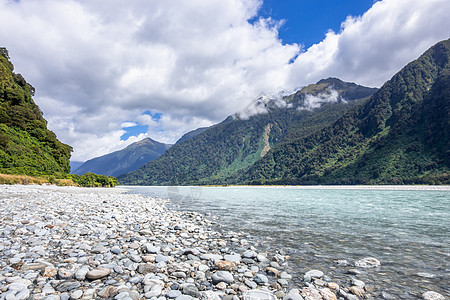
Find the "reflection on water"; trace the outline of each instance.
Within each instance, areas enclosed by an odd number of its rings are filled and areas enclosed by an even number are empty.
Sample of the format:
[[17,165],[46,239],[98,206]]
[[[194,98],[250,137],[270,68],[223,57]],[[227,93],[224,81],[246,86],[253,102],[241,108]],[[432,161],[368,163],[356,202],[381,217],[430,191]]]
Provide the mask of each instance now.
[[[311,268],[321,269],[335,279],[348,279],[348,275],[342,274],[348,269],[336,267],[336,260],[343,259],[352,262],[363,257],[372,256],[378,258],[382,263],[382,269],[363,273],[360,278],[369,282],[377,288],[404,299],[415,299],[424,291],[433,290],[449,297],[448,284],[449,280],[450,202],[450,194],[447,190],[437,191],[310,189],[280,187],[134,187],[132,191],[141,194],[166,198],[170,198],[171,204],[178,209],[200,212],[211,217],[217,217],[217,221],[223,230],[243,231],[262,240],[262,245],[269,251],[283,249],[291,254],[291,269],[299,275]],[[419,277],[418,273],[432,274],[433,278]]]

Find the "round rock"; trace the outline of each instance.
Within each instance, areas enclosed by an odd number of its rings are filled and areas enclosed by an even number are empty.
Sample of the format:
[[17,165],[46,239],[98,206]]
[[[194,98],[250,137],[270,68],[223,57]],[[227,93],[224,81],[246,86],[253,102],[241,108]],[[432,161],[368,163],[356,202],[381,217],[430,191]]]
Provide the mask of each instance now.
[[188,284],[183,287],[183,293],[184,295],[188,295],[196,298],[200,298],[201,296],[200,292],[199,291],[195,285],[191,284]]
[[94,280],[102,278],[107,276],[111,273],[111,269],[104,268],[100,268],[98,269],[92,270],[88,272],[87,271],[86,278],[87,278],[91,280]]
[[259,285],[264,285],[268,283],[269,281],[267,277],[268,276],[266,276],[262,274],[257,274],[255,275],[253,280]]
[[436,292],[432,291],[427,291],[429,292],[425,292],[422,296],[424,300],[445,300],[445,297],[442,295]]
[[230,272],[226,271],[218,271],[212,275],[212,280],[214,284],[216,284],[220,282],[224,282],[229,284],[233,282],[234,281],[234,277],[233,276]]
[[182,293],[180,291],[176,290],[171,290],[166,293],[166,297],[170,299],[174,299],[182,295]]
[[367,257],[359,260],[355,262],[355,266],[363,268],[376,268],[381,266],[381,264],[379,260],[375,258],[371,257]]
[[311,270],[307,272],[306,271],[305,276],[312,278],[321,278],[325,275],[324,274],[322,271],[316,270]]

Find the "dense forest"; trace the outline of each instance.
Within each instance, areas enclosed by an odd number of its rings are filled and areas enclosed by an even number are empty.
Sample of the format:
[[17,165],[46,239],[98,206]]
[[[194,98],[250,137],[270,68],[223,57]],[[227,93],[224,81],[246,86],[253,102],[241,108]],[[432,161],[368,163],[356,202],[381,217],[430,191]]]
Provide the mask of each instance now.
[[[449,73],[450,39],[437,44],[424,53],[421,57],[407,65],[377,91],[371,90],[369,99],[364,97],[368,89],[330,78],[304,88],[296,94],[284,98],[282,106],[271,101],[263,103],[267,112],[241,119],[236,115],[192,138],[174,146],[156,160],[145,165],[138,170],[119,177],[121,183],[147,185],[192,184],[450,184],[449,146],[450,84]],[[325,102],[319,107],[303,109],[312,95],[321,96],[338,91],[341,101]]]

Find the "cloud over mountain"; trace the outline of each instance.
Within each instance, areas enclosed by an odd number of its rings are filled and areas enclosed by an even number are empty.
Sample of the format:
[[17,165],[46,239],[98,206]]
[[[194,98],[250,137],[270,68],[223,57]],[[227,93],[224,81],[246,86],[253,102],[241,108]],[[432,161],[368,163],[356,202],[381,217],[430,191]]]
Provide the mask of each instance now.
[[[262,92],[270,93],[281,87],[288,90],[331,76],[377,87],[397,70],[437,41],[448,37],[449,19],[444,13],[450,10],[450,2],[442,0],[385,0],[378,2],[361,17],[349,17],[343,23],[340,33],[328,32],[322,42],[306,50],[296,44],[284,45],[277,35],[281,21],[257,18],[261,2],[256,0],[133,1],[113,0],[76,1],[72,0],[24,0],[18,1],[0,0],[0,38],[3,46],[8,48],[17,72],[22,73],[36,88],[36,101],[44,112],[50,127],[62,141],[75,147],[74,160],[84,160],[119,149],[146,136],[165,142],[174,142],[185,132],[196,127],[207,126],[245,108]],[[124,141],[120,138],[129,128],[130,122],[148,126],[148,131]],[[155,118],[145,112],[159,113],[161,117]]]

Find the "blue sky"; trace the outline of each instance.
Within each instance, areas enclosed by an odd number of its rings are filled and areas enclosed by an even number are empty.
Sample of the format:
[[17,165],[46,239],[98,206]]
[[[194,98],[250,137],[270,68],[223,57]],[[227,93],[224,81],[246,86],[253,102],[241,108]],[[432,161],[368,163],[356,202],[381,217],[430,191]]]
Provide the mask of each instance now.
[[308,48],[314,44],[321,42],[328,30],[339,32],[342,23],[348,15],[355,16],[359,16],[366,12],[373,4],[377,0],[344,0],[340,1],[326,0],[265,0],[260,10],[259,15],[263,17],[270,17],[275,20],[286,20],[279,30],[279,36],[285,44],[299,43]]
[[35,101],[43,111],[49,127],[61,141],[74,147],[72,160],[83,161],[121,149],[146,137],[166,143],[173,143],[188,131],[218,123],[230,115],[245,110],[262,94],[295,90],[324,78],[333,77],[371,87],[379,87],[403,67],[437,42],[450,37],[450,0],[381,0],[374,3],[367,0],[296,0],[173,0],[169,1],[153,0],[98,0],[94,1],[74,0],[0,0],[0,46],[8,49],[16,72],[21,73],[36,89]]

